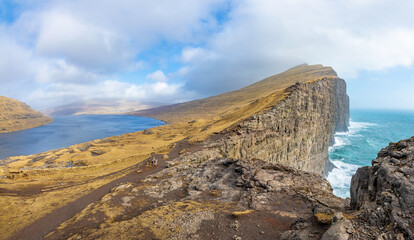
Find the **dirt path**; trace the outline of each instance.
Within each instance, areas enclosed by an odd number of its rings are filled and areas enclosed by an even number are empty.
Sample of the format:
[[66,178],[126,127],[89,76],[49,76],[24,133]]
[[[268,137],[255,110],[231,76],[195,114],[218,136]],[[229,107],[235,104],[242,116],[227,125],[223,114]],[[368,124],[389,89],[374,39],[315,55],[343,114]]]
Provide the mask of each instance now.
[[[146,167],[146,163],[153,157],[151,157],[142,162],[131,167],[125,168],[131,171],[126,175],[102,186],[66,205],[54,210],[25,227],[12,236],[7,239],[9,240],[33,240],[42,239],[50,232],[57,228],[62,223],[70,219],[87,206],[92,203],[99,200],[108,193],[115,187],[123,183],[143,180],[148,176],[164,169],[167,165],[167,160],[163,160],[161,155],[158,154],[153,156],[158,159],[158,166]],[[169,152],[169,160],[177,157],[182,149],[188,149],[189,144],[184,140],[177,143],[175,147]],[[143,171],[138,174],[137,170]],[[120,171],[125,171],[125,169]]]

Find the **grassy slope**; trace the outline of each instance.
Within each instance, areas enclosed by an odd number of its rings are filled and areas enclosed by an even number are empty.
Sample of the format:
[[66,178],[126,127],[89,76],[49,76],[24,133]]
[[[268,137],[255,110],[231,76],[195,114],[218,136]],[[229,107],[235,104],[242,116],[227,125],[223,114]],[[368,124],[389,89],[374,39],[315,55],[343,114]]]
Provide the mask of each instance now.
[[[314,81],[326,77],[336,77],[336,73],[331,68],[316,65],[314,66],[300,66],[271,77],[239,90],[204,99],[176,105],[135,112],[134,115],[149,116],[164,120],[172,124],[153,128],[153,134],[147,135],[142,132],[132,133],[76,145],[70,147],[29,156],[12,157],[10,163],[0,167],[0,176],[6,176],[10,178],[0,178],[0,190],[16,192],[25,192],[31,189],[39,189],[43,194],[30,194],[26,195],[12,194],[0,194],[0,238],[6,237],[54,209],[64,205],[68,202],[78,198],[128,172],[123,171],[117,172],[144,160],[153,153],[166,154],[176,142],[186,138],[195,141],[200,141],[212,134],[223,130],[255,113],[264,111],[286,97],[289,93],[286,88],[298,82]],[[76,168],[47,167],[53,164],[63,166],[70,161],[82,161],[82,167]],[[96,156],[90,153],[95,150],[99,150],[104,154]],[[24,167],[33,168],[16,174],[12,172],[20,171]],[[196,119],[196,122],[188,122]]]
[[319,65],[300,65],[284,72],[267,78],[256,83],[238,90],[199,100],[173,105],[138,111],[131,114],[135,115],[152,117],[169,122],[173,123],[190,121],[196,119],[213,120],[247,104],[276,92],[284,89],[298,82],[303,82],[310,81],[324,77],[337,77],[336,73],[332,68]]
[[24,103],[17,100],[1,96],[0,97],[0,133],[16,131],[32,128],[44,125],[53,122],[53,119],[41,113],[34,110]]

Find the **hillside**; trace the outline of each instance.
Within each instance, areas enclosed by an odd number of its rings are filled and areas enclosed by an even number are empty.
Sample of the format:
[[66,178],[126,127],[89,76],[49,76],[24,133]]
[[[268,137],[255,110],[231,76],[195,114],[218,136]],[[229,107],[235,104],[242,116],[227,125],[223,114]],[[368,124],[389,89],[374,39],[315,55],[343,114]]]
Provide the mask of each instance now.
[[325,78],[337,78],[336,72],[330,67],[325,67],[321,65],[311,65],[303,64],[276,75],[274,75],[238,90],[199,100],[178,104],[143,110],[131,113],[135,115],[153,117],[164,121],[173,123],[190,121],[196,119],[200,119],[209,120],[216,119],[235,109],[239,108],[260,99],[268,96],[273,93],[280,91],[294,84]]
[[[299,217],[306,218],[312,226],[313,239],[319,238],[327,226],[320,226],[313,217],[312,208],[322,212],[325,207],[342,209],[346,202],[333,196],[329,183],[322,177],[334,131],[347,129],[349,114],[349,105],[345,81],[337,77],[330,67],[302,65],[239,90],[204,99],[181,104],[140,111],[132,114],[155,117],[166,121],[170,124],[144,131],[106,138],[33,155],[11,157],[0,162],[0,238],[19,239],[115,239],[229,239],[237,234],[245,239],[273,239],[289,229],[290,222]],[[151,164],[151,159],[157,159],[158,165]],[[222,235],[215,237],[211,236],[212,231]],[[318,209],[316,203],[324,204]]]
[[41,113],[34,110],[30,107],[24,103],[14,99],[0,96],[0,133],[10,132],[22,130],[37,127],[53,122],[53,119]]

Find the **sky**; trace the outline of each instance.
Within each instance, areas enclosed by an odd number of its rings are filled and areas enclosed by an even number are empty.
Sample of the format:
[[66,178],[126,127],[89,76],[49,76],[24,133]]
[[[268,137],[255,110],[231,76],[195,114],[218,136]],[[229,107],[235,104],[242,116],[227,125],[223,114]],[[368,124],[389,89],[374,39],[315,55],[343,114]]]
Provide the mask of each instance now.
[[414,1],[362,0],[339,1],[335,0],[198,0],[150,0],[0,0],[0,95],[20,99],[38,110],[87,99],[103,98],[171,104],[209,96],[240,88],[303,63],[324,65],[333,67],[341,78],[346,79],[352,108],[414,109],[414,13]]

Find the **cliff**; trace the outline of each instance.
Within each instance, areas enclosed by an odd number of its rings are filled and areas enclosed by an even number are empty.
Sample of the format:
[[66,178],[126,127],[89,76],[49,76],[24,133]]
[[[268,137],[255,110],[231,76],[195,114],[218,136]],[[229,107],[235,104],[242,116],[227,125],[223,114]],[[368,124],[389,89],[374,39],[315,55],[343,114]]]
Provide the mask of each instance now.
[[[328,147],[334,142],[334,132],[339,131],[347,131],[349,122],[349,98],[346,93],[346,82],[338,77],[330,67],[301,65],[285,72],[268,78],[240,90],[208,98],[187,103],[146,110],[135,113],[137,115],[154,117],[169,122],[183,121],[183,119],[196,121],[205,118],[209,119],[212,113],[221,117],[202,130],[221,134],[226,133],[226,138],[210,143],[210,152],[214,148],[218,151],[213,154],[217,156],[244,159],[259,158],[274,163],[281,163],[302,170],[322,174],[325,170],[325,164],[329,158],[328,153]],[[216,126],[227,126],[222,130]],[[241,106],[242,102],[247,104]]]
[[328,227],[335,213],[345,211],[347,201],[334,196],[328,182],[321,177],[328,154],[328,147],[336,130],[346,130],[349,116],[345,83],[330,67],[301,65],[236,91],[186,103],[135,112],[130,114],[159,118],[170,124],[143,131],[94,141],[34,155],[12,157],[0,163],[0,181],[5,182],[0,189],[0,231],[0,238],[20,239],[31,238],[62,239],[134,239],[221,239],[225,238],[244,239],[304,238],[319,239]]
[[378,153],[378,157],[372,161],[372,166],[359,168],[356,173],[352,178],[351,185],[351,207],[356,210],[360,210],[361,213],[355,223],[356,227],[360,233],[360,237],[364,239],[374,239],[375,235],[380,237],[377,239],[414,239],[414,183],[412,178],[414,175],[414,137],[394,143],[383,149]]
[[1,96],[0,97],[0,133],[16,131],[37,127],[53,122],[53,119],[41,113],[34,110],[30,107],[24,103],[17,100]]
[[265,159],[269,162],[283,164],[301,170],[322,174],[325,167],[325,162],[329,159],[328,148],[336,130],[346,130],[349,118],[349,109],[343,106],[348,106],[348,99],[345,89],[345,82],[338,78],[324,78],[318,81],[303,83],[298,83],[286,89],[289,94],[285,99],[271,107],[270,109],[253,115],[227,130],[234,131],[238,134],[232,134],[228,138],[220,140],[216,145],[221,153],[225,153],[223,157],[242,159]]
[[[236,109],[245,107],[251,103],[255,102],[272,95],[280,95],[287,88],[297,83],[301,83],[315,81],[324,78],[338,78],[337,74],[331,67],[327,67],[320,65],[311,65],[303,64],[278,74],[271,76],[246,87],[233,91],[203,99],[172,105],[138,111],[130,114],[142,116],[153,117],[171,123],[175,123],[191,121],[197,119],[211,120],[220,118],[231,113]],[[346,96],[346,92],[345,85],[343,84],[335,88],[338,92],[338,96],[341,94]],[[251,107],[257,108],[257,106],[249,105]],[[347,103],[343,103],[345,108]],[[239,117],[243,117],[241,114]]]

